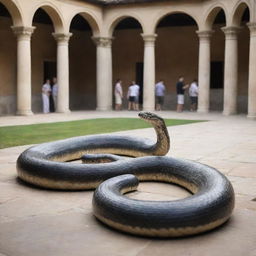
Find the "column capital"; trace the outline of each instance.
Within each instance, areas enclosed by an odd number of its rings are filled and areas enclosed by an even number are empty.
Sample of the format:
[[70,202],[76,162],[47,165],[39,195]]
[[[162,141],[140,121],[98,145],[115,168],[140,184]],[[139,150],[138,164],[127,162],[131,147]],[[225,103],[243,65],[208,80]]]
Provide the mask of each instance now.
[[68,44],[69,40],[72,35],[72,33],[52,33],[53,37],[54,37],[58,44]]
[[209,41],[212,36],[214,32],[213,30],[197,30],[196,32],[200,40]]
[[113,39],[115,38],[113,37],[92,37],[92,39],[97,46],[102,47],[111,47]]
[[237,26],[229,26],[227,27],[223,27],[220,29],[224,32],[226,39],[233,40],[237,39],[237,36],[241,29],[241,27]]
[[157,35],[158,34],[141,34],[142,37],[145,43],[155,44],[154,43],[156,39]]
[[11,29],[12,29],[14,33],[17,37],[18,40],[30,40],[31,36],[35,29],[35,27],[31,27],[17,26],[12,26]]
[[251,36],[254,36],[255,38],[256,34],[256,22],[252,23],[247,23],[247,25],[250,31]]

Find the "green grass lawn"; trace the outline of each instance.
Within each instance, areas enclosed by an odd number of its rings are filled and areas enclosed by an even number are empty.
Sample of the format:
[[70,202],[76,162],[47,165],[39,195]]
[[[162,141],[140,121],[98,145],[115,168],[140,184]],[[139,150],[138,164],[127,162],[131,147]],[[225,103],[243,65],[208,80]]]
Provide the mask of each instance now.
[[[118,131],[137,129],[152,127],[147,123],[137,118],[102,118],[98,119],[83,120],[64,122],[48,123],[28,125],[10,126],[0,127],[0,148],[4,148],[9,147],[23,145],[34,144],[62,139],[71,137],[84,135],[106,133]],[[170,126],[188,124],[198,122],[202,121],[189,120],[165,119],[166,125]]]

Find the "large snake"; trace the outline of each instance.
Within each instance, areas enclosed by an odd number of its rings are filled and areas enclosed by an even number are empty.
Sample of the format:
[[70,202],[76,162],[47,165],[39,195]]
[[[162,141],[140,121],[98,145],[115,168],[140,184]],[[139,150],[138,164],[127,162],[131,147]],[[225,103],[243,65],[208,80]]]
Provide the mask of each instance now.
[[[138,115],[155,127],[158,142],[154,143],[150,140],[140,139],[127,136],[109,135],[103,135],[83,136],[36,145],[23,152],[17,160],[17,170],[19,178],[29,183],[42,187],[52,189],[71,190],[96,189],[93,199],[93,213],[99,220],[112,227],[129,233],[146,236],[172,237],[190,235],[204,232],[219,226],[228,220],[231,215],[234,205],[234,192],[231,184],[226,177],[215,169],[205,165],[191,161],[162,156],[168,152],[170,143],[168,133],[163,119],[153,113],[142,112]],[[193,195],[184,199],[172,201],[149,201],[137,200],[126,197],[124,193],[135,190],[139,180],[146,181],[158,181],[175,183],[189,190]],[[71,162],[82,158],[84,164]],[[128,156],[134,158],[121,157]]]

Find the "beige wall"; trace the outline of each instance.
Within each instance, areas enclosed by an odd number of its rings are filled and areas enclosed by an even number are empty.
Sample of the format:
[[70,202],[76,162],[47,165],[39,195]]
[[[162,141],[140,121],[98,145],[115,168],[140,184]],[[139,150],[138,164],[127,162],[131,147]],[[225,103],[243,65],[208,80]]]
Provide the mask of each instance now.
[[91,32],[84,32],[72,30],[73,35],[70,40],[70,49],[69,53],[70,59],[70,110],[92,109],[96,109],[96,47],[91,38],[92,34]]
[[178,78],[182,75],[185,79],[185,83],[189,83],[195,78],[197,78],[198,70],[198,39],[196,34],[197,26],[191,27],[170,27],[158,28],[156,32],[157,32],[158,36],[156,40],[156,80],[164,79],[166,87],[167,92],[166,93],[164,109],[175,109],[176,105],[176,85]]
[[144,44],[141,34],[142,33],[141,29],[131,29],[127,30],[116,30],[114,34],[113,46],[112,50],[113,58],[113,87],[116,80],[120,78],[123,82],[123,89],[125,98],[124,99],[124,107],[127,107],[127,102],[126,97],[129,85],[131,85],[131,81],[136,79],[136,63],[143,62],[143,58]]
[[16,109],[16,39],[10,27],[12,24],[10,18],[0,17],[0,75],[1,79],[0,86],[0,115],[5,114],[11,114],[15,113]]

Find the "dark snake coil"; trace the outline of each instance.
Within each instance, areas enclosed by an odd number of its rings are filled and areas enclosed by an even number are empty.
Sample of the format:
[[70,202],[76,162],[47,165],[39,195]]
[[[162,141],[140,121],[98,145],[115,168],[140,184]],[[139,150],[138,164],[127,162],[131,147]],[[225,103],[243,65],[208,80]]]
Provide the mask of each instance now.
[[[169,151],[169,136],[163,119],[154,114],[147,112],[141,112],[139,116],[154,126],[157,134],[157,143],[127,136],[107,135],[82,136],[38,145],[30,148],[22,153],[17,160],[17,170],[19,178],[26,182],[49,189],[72,190],[96,189],[93,198],[93,213],[99,220],[116,229],[136,235],[163,237],[173,237],[190,235],[204,232],[219,226],[228,220],[234,207],[234,192],[231,184],[226,177],[215,169],[205,165],[191,161],[162,156]],[[160,181],[178,184],[190,191],[193,195],[184,199],[169,201],[147,201],[131,199],[122,194],[135,190],[138,184],[138,180],[147,181]],[[79,159],[83,160],[83,164],[71,162]],[[128,156],[137,158],[126,158],[117,155]]]

